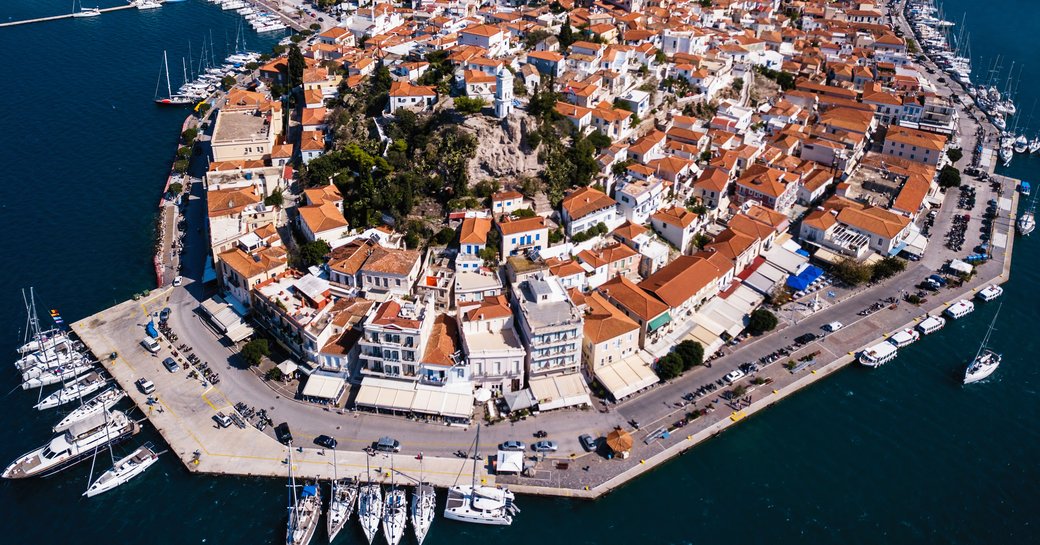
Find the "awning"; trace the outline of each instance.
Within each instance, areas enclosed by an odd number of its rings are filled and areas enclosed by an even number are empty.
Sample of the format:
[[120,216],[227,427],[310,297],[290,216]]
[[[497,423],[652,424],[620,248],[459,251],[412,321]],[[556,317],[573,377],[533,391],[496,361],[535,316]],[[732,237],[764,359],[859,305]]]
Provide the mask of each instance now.
[[519,410],[532,408],[537,405],[537,401],[529,388],[525,388],[514,392],[508,392],[503,395],[504,400],[510,412]]
[[302,393],[303,397],[316,398],[332,400],[338,399],[342,393],[345,385],[344,379],[332,376],[314,374],[308,378]]
[[362,382],[355,404],[362,407],[405,412],[413,412],[437,416],[470,419],[473,413],[473,397],[470,383],[438,386],[422,385],[408,381],[391,380],[374,377],[365,377]]
[[299,367],[296,363],[291,360],[287,359],[276,366],[283,374],[288,375],[295,373]]
[[531,391],[537,401],[540,410],[549,410],[579,405],[591,405],[588,386],[580,373],[534,378],[530,379],[529,383]]
[[667,310],[666,312],[651,320],[648,324],[648,332],[652,332],[671,321],[670,313]]
[[798,274],[790,276],[787,281],[787,286],[788,286],[797,291],[804,291],[809,285],[823,274],[823,270],[815,266],[809,265]]
[[496,465],[496,473],[500,474],[505,473],[521,473],[523,470],[523,464],[524,452],[520,451],[515,451],[499,450],[497,454]]
[[595,370],[595,377],[608,391],[616,401],[635,393],[658,382],[659,378],[642,359],[637,356],[603,366]]

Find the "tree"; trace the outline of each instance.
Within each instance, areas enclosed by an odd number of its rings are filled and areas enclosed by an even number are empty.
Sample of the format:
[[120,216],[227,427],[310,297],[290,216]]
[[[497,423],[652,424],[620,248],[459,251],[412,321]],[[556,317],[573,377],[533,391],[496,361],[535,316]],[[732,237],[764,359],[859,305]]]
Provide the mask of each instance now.
[[299,249],[299,259],[303,268],[322,264],[326,255],[331,251],[330,245],[325,241],[321,239],[308,242],[301,245]]
[[550,244],[556,244],[562,241],[564,236],[561,228],[558,227],[549,232],[549,240]]
[[849,286],[857,286],[870,281],[872,274],[871,267],[867,266],[849,258],[845,258],[832,267],[831,272],[835,279]]
[[732,89],[737,92],[740,93],[742,90],[744,82],[742,78],[737,78],[733,80],[732,85]]
[[674,352],[670,352],[658,360],[657,365],[657,375],[663,380],[668,380],[678,377],[684,370],[682,358]]
[[173,170],[179,174],[183,174],[187,172],[189,167],[189,161],[186,159],[181,159],[173,162]]
[[891,277],[905,270],[906,266],[906,262],[901,259],[894,257],[885,257],[873,265],[871,280],[876,281]]
[[281,189],[279,187],[264,199],[264,204],[268,206],[281,207],[284,203],[284,196]]
[[558,36],[559,44],[562,49],[566,49],[578,39],[573,35],[573,30],[568,21],[565,21],[562,25]]
[[321,25],[318,23],[311,23],[313,24],[309,25],[309,29],[316,32],[320,30],[321,30]]
[[169,192],[172,196],[176,196],[180,194],[183,190],[183,185],[179,182],[174,182],[169,185]]
[[464,115],[479,113],[487,104],[483,98],[479,97],[456,97],[454,100],[454,108],[460,113]]
[[958,148],[951,148],[946,151],[947,156],[952,163],[955,163],[961,160],[963,156],[963,151]]
[[199,117],[205,116],[207,112],[211,109],[211,103],[205,102],[196,107],[196,111]]
[[256,366],[261,362],[262,358],[270,355],[270,347],[267,339],[253,339],[247,342],[241,349],[240,354],[250,366]]
[[595,146],[597,150],[601,150],[608,147],[613,143],[611,139],[598,130],[594,130],[588,137],[588,140]]
[[293,88],[302,84],[303,73],[306,67],[306,62],[302,53],[298,45],[294,44],[290,46],[287,62],[288,79],[290,87]]
[[279,381],[283,379],[284,375],[280,369],[277,366],[273,367],[266,373],[265,378],[270,381]]
[[225,91],[229,90],[234,87],[237,82],[236,78],[232,76],[224,76],[221,81],[221,86]]
[[189,128],[182,132],[181,137],[184,144],[188,146],[192,145],[197,137],[198,133],[198,128]]
[[748,324],[746,330],[753,335],[759,335],[772,330],[778,325],[778,318],[771,312],[763,308],[759,308],[750,313]]
[[674,349],[674,353],[680,357],[682,362],[684,371],[703,364],[704,350],[702,345],[696,341],[687,339],[678,344]]
[[448,227],[444,227],[437,233],[434,240],[437,244],[442,245],[446,245],[450,243],[455,237],[455,230]]

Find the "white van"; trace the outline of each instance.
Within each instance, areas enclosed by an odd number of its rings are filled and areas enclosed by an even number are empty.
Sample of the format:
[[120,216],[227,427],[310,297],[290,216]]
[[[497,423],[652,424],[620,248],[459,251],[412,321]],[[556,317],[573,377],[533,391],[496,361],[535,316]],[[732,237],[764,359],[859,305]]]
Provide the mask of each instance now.
[[140,343],[146,350],[153,354],[160,352],[160,345],[157,340],[147,335]]

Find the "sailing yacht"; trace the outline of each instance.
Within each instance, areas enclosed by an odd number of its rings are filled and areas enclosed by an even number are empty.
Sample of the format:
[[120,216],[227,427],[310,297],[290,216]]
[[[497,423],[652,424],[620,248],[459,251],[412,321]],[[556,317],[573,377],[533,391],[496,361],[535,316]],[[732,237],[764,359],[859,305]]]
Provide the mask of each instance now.
[[135,0],[134,4],[139,10],[143,10],[160,8],[161,4],[153,0]]
[[477,434],[474,444],[474,460],[470,485],[455,485],[449,491],[444,514],[446,518],[457,521],[491,525],[511,525],[513,517],[519,510],[514,503],[514,494],[508,489],[483,485],[478,486],[476,478],[480,427],[478,423]]
[[80,399],[103,388],[107,383],[107,379],[102,376],[99,372],[94,371],[75,380],[59,390],[54,392],[43,399],[33,407],[38,410],[44,410],[57,407]]
[[373,543],[375,536],[378,531],[379,524],[382,518],[382,509],[383,505],[381,488],[379,484],[370,480],[360,487],[358,499],[358,517],[363,531],[369,545]]
[[289,445],[289,474],[290,482],[289,487],[291,491],[286,541],[286,545],[308,545],[314,536],[321,513],[321,507],[320,488],[315,484],[303,486],[299,497],[297,497],[295,480],[292,470],[292,446],[290,441]]
[[81,7],[77,11],[77,4],[79,4],[78,0],[74,0],[73,5],[73,10],[72,17],[77,18],[82,18],[99,16],[101,13],[99,7],[89,8]]
[[394,481],[395,471],[391,468],[391,487],[386,496],[383,511],[382,519],[384,536],[388,545],[399,545],[406,528],[408,507],[405,490],[398,487]]
[[416,486],[416,490],[412,497],[411,512],[412,525],[417,543],[422,545],[435,516],[436,501],[434,488],[430,484],[423,482],[420,477],[420,483]]
[[327,523],[328,541],[331,543],[342,529],[349,519],[358,495],[357,484],[349,479],[337,479],[336,449],[333,449],[334,467],[334,477],[331,484],[330,504],[327,515]]
[[62,382],[73,379],[87,372],[92,369],[94,363],[83,357],[80,361],[57,367],[52,368],[36,367],[31,368],[22,374],[23,382],[21,386],[23,390],[33,389]]
[[[187,96],[173,94],[170,82],[167,54],[164,49],[164,69],[167,86],[167,97],[158,97],[159,83],[157,80],[155,104],[163,105],[188,105],[194,103],[194,98]],[[161,79],[163,72],[160,72]]]
[[1035,218],[1035,212],[1034,208],[1036,197],[1035,195],[1030,199],[1030,203],[1018,218],[1016,222],[1016,229],[1020,235],[1027,236],[1034,230],[1036,225]]
[[77,423],[61,434],[57,435],[45,445],[23,455],[7,467],[0,476],[10,479],[52,475],[79,462],[95,453],[97,449],[124,441],[139,431],[138,424],[119,411],[113,411],[106,416],[99,416]]
[[[105,472],[96,480],[92,482],[88,489],[84,492],[82,496],[93,497],[113,489],[140,475],[158,460],[158,455],[153,446],[149,441],[127,456],[117,461],[113,461],[113,467]],[[111,451],[111,444],[108,449]]]
[[75,424],[104,413],[125,397],[125,392],[119,388],[113,387],[102,392],[68,414],[52,428],[53,432],[57,433],[68,429]]
[[991,322],[978,352],[971,364],[967,367],[963,381],[963,384],[971,384],[982,380],[990,376],[997,368],[1000,364],[1003,356],[987,347],[994,328],[994,326],[1000,311],[999,307]]

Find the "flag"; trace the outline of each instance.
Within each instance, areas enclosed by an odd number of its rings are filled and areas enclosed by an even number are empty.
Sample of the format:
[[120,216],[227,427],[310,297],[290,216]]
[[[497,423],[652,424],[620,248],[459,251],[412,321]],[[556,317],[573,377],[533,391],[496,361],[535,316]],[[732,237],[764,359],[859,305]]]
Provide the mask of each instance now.
[[63,320],[60,315],[58,311],[55,309],[50,310],[50,315],[55,324],[59,325],[63,325]]

